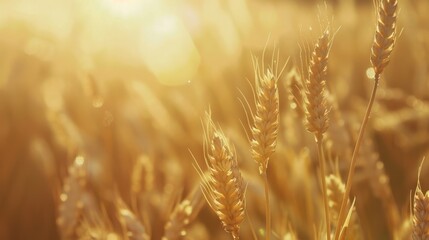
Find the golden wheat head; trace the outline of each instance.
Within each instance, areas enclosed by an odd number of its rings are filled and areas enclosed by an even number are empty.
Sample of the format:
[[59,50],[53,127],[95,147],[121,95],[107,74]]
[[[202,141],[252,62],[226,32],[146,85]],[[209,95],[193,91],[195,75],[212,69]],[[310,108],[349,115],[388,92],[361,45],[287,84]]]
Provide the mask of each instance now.
[[414,197],[414,207],[413,222],[414,226],[412,236],[413,240],[424,240],[429,239],[429,192],[423,193],[419,184],[418,184]]
[[277,82],[278,78],[269,69],[261,76],[257,76],[256,92],[256,111],[253,117],[254,125],[251,129],[253,137],[251,141],[251,150],[253,158],[259,165],[259,170],[260,174],[266,171],[269,159],[275,151],[277,140],[279,121],[279,99]]
[[308,78],[306,82],[306,113],[307,121],[306,126],[308,131],[315,134],[316,138],[320,138],[328,129],[328,115],[329,111],[325,94],[326,81],[328,64],[328,60],[330,48],[330,37],[329,30],[326,30],[322,36],[318,40],[312,53],[309,67]]
[[206,113],[205,144],[204,148],[206,165],[209,171],[209,174],[204,174],[198,165],[197,169],[203,181],[202,186],[203,192],[208,204],[218,216],[223,226],[224,230],[232,235],[233,239],[239,239],[239,231],[241,222],[244,220],[245,202],[245,188],[243,179],[239,170],[236,155],[234,148],[221,130],[215,125],[211,119],[210,113]]
[[395,44],[396,36],[397,3],[398,4],[397,0],[382,0],[379,5],[378,12],[377,26],[373,44],[371,51],[371,63],[374,69],[375,75],[377,79],[389,62],[391,53]]

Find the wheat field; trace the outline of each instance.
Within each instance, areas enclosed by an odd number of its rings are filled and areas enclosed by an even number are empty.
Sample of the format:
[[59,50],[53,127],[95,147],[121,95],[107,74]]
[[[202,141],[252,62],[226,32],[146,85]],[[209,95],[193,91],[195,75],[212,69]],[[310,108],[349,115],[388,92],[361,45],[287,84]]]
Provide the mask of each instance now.
[[162,0],[1,0],[0,6],[0,239],[42,239],[173,240],[238,239],[293,240],[297,239],[352,240],[418,240],[429,239],[429,173],[429,163],[424,160],[429,150],[429,1],[425,0]]

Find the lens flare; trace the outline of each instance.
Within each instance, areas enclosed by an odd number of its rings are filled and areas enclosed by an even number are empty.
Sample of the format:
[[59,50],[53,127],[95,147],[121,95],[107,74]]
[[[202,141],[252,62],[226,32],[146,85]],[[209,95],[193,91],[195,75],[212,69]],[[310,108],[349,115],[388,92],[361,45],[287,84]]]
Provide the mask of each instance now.
[[178,85],[188,83],[195,75],[200,62],[200,56],[187,30],[179,19],[175,15],[169,14],[165,14],[153,19],[142,28],[140,51],[143,60],[147,66],[158,79],[162,83],[168,85]]

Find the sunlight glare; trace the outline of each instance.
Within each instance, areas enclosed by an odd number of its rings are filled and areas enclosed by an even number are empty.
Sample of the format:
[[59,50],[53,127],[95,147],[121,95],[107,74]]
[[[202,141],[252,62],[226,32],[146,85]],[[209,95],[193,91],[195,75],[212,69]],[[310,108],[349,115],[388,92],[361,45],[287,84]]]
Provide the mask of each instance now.
[[103,0],[103,1],[108,9],[114,14],[120,17],[125,17],[132,16],[138,14],[140,10],[142,10],[144,5],[147,4],[153,0],[138,1],[140,0]]
[[181,21],[173,14],[164,13],[159,15],[143,26],[141,38],[140,51],[144,62],[161,83],[168,85],[179,85],[188,83],[195,75],[200,62],[200,56],[187,30]]

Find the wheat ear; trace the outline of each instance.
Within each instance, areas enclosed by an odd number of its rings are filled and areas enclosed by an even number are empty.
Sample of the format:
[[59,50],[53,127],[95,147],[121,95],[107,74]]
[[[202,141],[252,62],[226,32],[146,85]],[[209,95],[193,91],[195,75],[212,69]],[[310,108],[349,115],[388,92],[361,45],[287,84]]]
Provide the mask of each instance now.
[[331,174],[330,175],[326,177],[327,191],[328,203],[331,214],[329,215],[332,217],[331,221],[335,224],[338,217],[339,212],[341,205],[343,194],[345,190],[345,186],[344,184],[338,176]]
[[328,130],[328,118],[329,110],[327,106],[327,100],[325,94],[327,72],[329,52],[330,48],[329,32],[327,29],[318,40],[311,55],[310,65],[309,66],[308,79],[306,82],[306,114],[307,120],[306,124],[307,130],[315,135],[317,141],[323,137],[322,135]]
[[389,62],[391,53],[395,44],[396,36],[396,28],[397,8],[398,0],[382,0],[379,7],[378,11],[378,15],[377,26],[373,44],[371,51],[371,56],[370,60],[375,72],[375,78],[377,79],[383,71]]
[[418,186],[415,193],[414,198],[414,211],[413,222],[414,226],[412,235],[412,239],[415,240],[424,240],[429,239],[429,191],[424,194],[421,189],[420,186]]
[[239,170],[235,150],[222,131],[212,121],[210,111],[206,115],[204,150],[205,161],[210,174],[204,174],[199,166],[196,167],[202,179],[202,190],[208,204],[217,215],[221,222],[225,231],[231,234],[234,240],[239,239],[239,233],[240,225],[245,216],[245,185]]
[[275,151],[277,140],[279,121],[279,99],[277,82],[278,78],[273,74],[271,70],[267,70],[263,75],[259,75],[256,80],[257,82],[255,92],[256,90],[256,111],[254,117],[253,115],[254,124],[251,129],[252,133],[251,148],[253,158],[259,165],[259,171],[261,175],[266,171],[268,163],[271,156]]
[[412,240],[424,240],[429,239],[429,190],[424,194],[421,189],[420,181],[420,175],[423,163],[423,160],[418,171],[418,180],[416,190],[414,196],[413,220]]
[[[327,188],[327,192],[331,221],[332,224],[336,224],[336,221],[338,218],[343,196],[345,190],[345,186],[342,180],[338,174],[330,174],[326,179]],[[352,225],[346,229],[349,234],[347,234],[347,239],[363,239],[361,229],[359,225],[358,219],[355,215],[351,216],[349,225]],[[351,211],[356,212],[352,208]],[[350,206],[347,207],[350,209]]]
[[176,206],[170,215],[169,220],[164,226],[165,232],[161,240],[176,240],[185,239],[187,234],[186,229],[189,224],[195,219],[198,214],[204,203],[200,189],[198,188],[191,193],[186,199],[176,205]]
[[[387,65],[396,39],[396,22],[397,0],[381,0],[380,4],[378,8],[377,27],[374,39],[371,56],[371,63],[375,72],[373,89],[371,95],[359,132],[355,147],[354,148],[348,174],[345,191],[340,210],[339,219],[338,217],[337,227],[341,226],[346,216],[346,207],[352,184],[357,157],[369,118],[375,98],[381,73]],[[335,239],[339,239],[339,231],[337,230],[335,235]]]
[[326,30],[318,40],[311,55],[308,74],[308,79],[306,82],[306,120],[307,118],[306,126],[308,131],[314,134],[318,149],[318,155],[321,173],[322,188],[323,202],[324,200],[325,219],[327,230],[327,239],[330,240],[330,221],[325,178],[326,171],[325,168],[325,161],[322,148],[323,134],[328,130],[328,117],[329,111],[325,94],[327,72],[330,47],[330,37],[329,30]]

